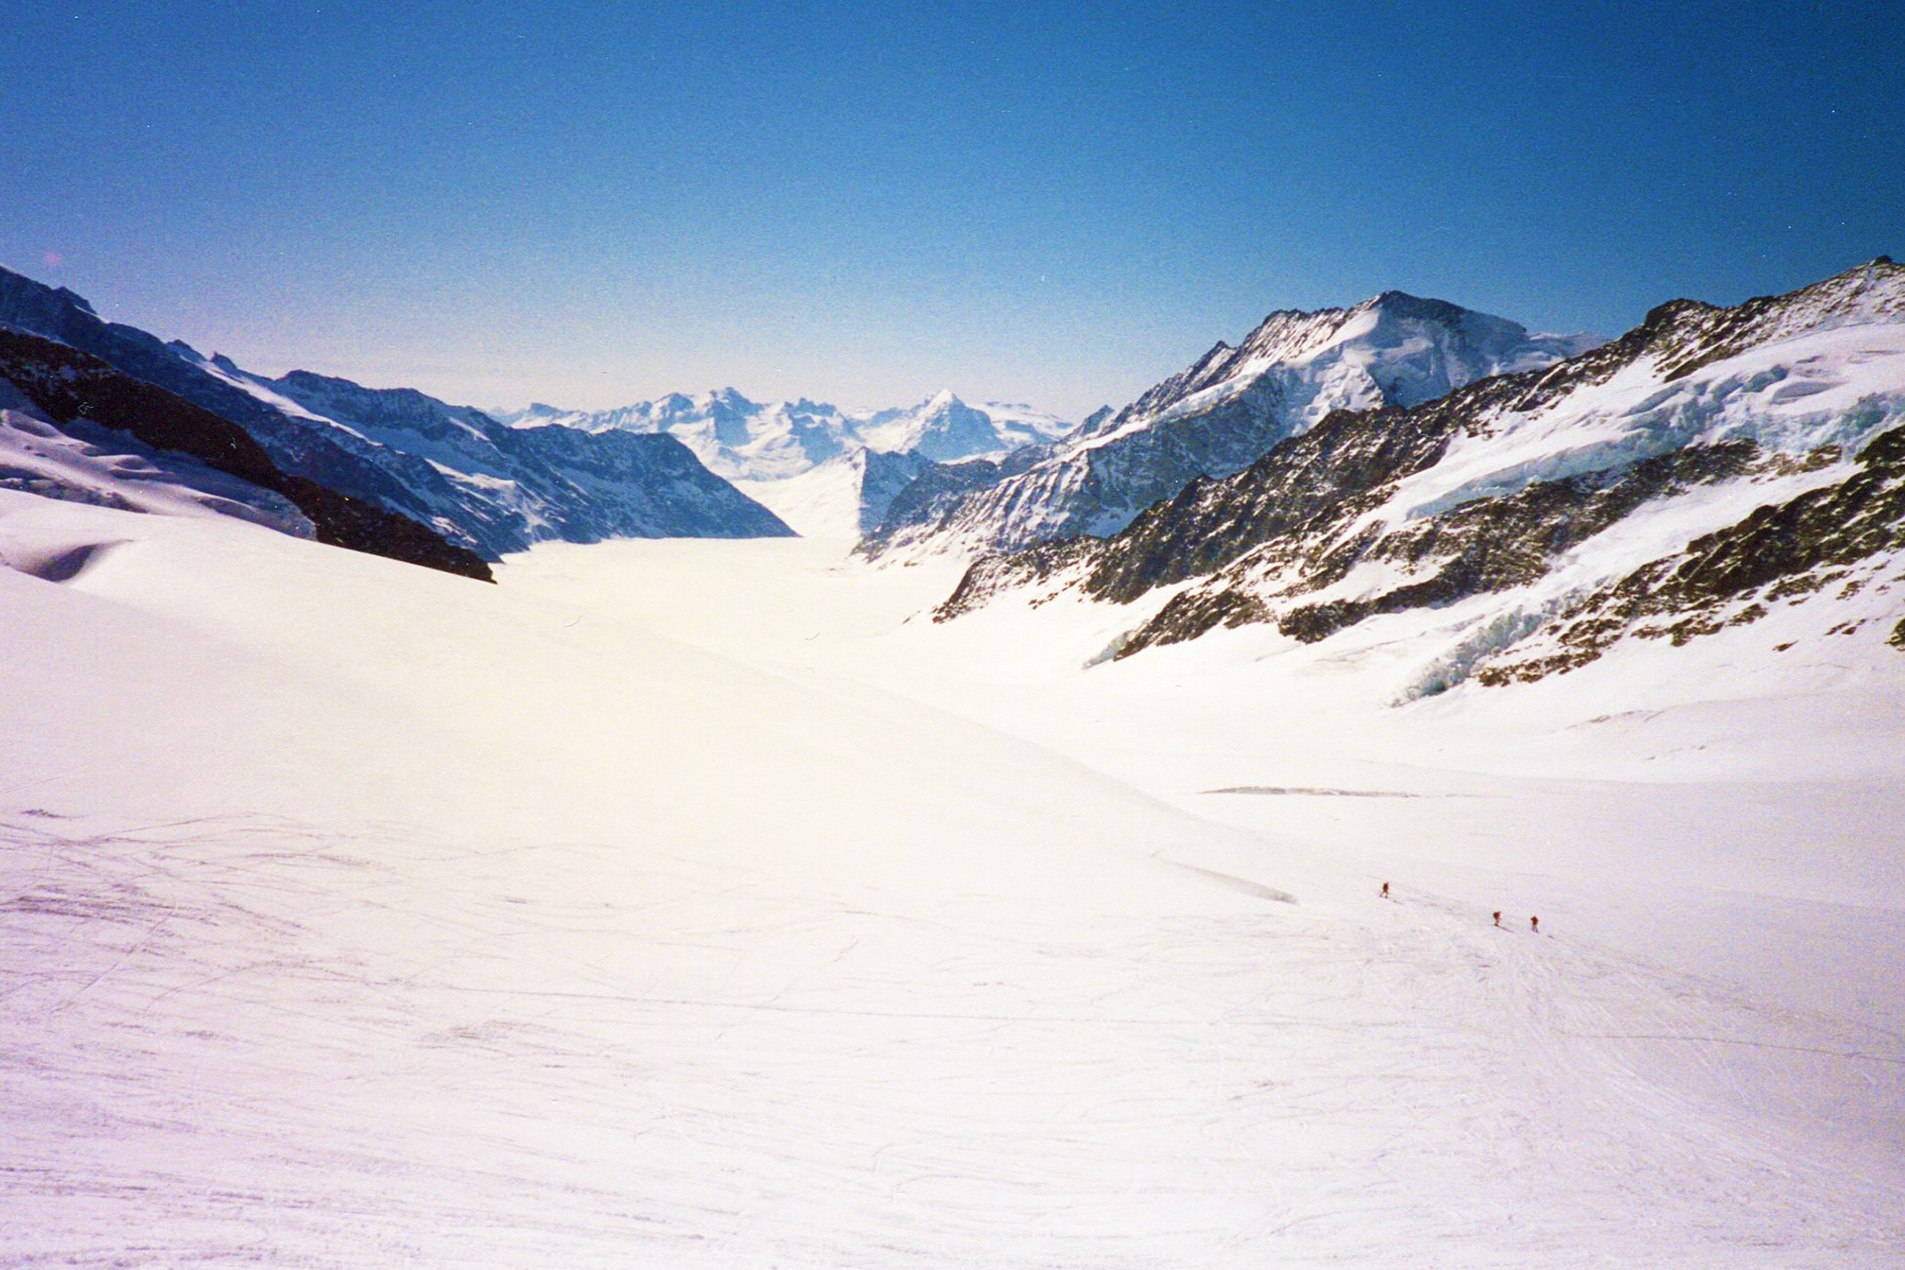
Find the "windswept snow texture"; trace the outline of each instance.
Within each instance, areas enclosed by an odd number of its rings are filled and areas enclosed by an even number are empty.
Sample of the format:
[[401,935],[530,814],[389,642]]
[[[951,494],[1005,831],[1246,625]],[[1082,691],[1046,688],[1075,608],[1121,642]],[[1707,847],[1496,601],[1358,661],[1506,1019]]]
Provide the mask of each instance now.
[[951,582],[946,568],[875,569],[798,540],[548,544],[506,565],[493,589],[314,546],[229,519],[148,516],[0,490],[4,549],[120,543],[65,583],[0,568],[9,685],[0,721],[0,1108],[0,1262],[961,1266],[1719,1264],[1895,1265],[1902,1254],[1900,970],[1901,683],[1894,654],[1865,634],[1792,662],[1740,642],[1665,677],[1656,646],[1608,657],[1591,692],[1553,681],[1490,694],[1470,713],[1446,696],[1396,713],[1379,704],[1387,664],[1252,667],[1256,650],[1214,644],[1082,670],[1071,649],[1106,635],[1101,605],[998,606],[959,624],[907,621]]
[[205,357],[181,342],[166,343],[137,328],[102,322],[83,299],[0,268],[0,324],[49,338],[99,357],[125,374],[152,383],[245,429],[283,470],[428,526],[448,541],[490,560],[551,537],[587,543],[617,536],[773,536],[789,532],[776,517],[704,469],[687,451],[663,438],[573,436],[540,428],[513,430],[469,408],[452,406],[410,389],[379,390],[301,371],[273,380],[245,372],[225,357]]
[[803,399],[789,402],[753,402],[731,387],[692,397],[680,394],[600,412],[567,411],[539,403],[521,411],[498,412],[497,418],[520,427],[554,423],[590,432],[668,433],[682,440],[715,472],[727,478],[759,484],[801,476],[819,466],[866,449],[883,454],[906,454],[937,462],[998,456],[1024,445],[1053,441],[1071,429],[1069,424],[1019,403],[986,403],[974,408],[946,389],[912,407],[863,412]]
[[1441,302],[1389,291],[1348,309],[1273,312],[1238,348],[1220,342],[1198,362],[1115,413],[1102,411],[1024,470],[989,473],[989,480],[935,497],[899,503],[867,543],[870,553],[1011,550],[1048,540],[1115,533],[1147,506],[1177,493],[1192,478],[1229,476],[1285,438],[1305,431],[1333,410],[1417,405],[1481,378],[1546,366],[1598,344],[1592,336],[1533,335],[1515,322]]
[[1269,622],[1295,642],[1329,641],[1367,621],[1367,639],[1406,639],[1430,661],[1401,696],[1434,695],[1474,677],[1495,684],[1573,669],[1625,637],[1665,639],[1676,645],[1801,605],[1841,616],[1811,632],[1816,639],[1869,626],[1905,631],[1890,592],[1905,576],[1905,269],[1882,259],[1790,294],[1723,309],[1683,301],[1663,306],[1621,340],[1547,370],[1480,383],[1414,409],[1336,414],[1227,480],[1197,483],[1109,539],[1062,544],[978,562],[941,613],[949,617],[1020,586],[1043,596],[1072,587],[1127,610],[1126,627],[1107,650],[1118,657],[1222,629]]

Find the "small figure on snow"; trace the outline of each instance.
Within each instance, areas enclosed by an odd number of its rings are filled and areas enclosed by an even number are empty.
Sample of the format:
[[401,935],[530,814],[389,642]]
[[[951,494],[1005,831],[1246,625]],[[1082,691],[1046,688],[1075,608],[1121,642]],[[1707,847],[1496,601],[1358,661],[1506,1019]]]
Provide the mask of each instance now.
[[1539,921],[1538,916],[1530,916],[1531,930],[1535,933],[1539,934]]
[[1387,899],[1390,898],[1390,884],[1385,881],[1382,885],[1380,894],[1381,898]]
[[1501,911],[1497,910],[1492,913],[1494,927],[1501,928]]

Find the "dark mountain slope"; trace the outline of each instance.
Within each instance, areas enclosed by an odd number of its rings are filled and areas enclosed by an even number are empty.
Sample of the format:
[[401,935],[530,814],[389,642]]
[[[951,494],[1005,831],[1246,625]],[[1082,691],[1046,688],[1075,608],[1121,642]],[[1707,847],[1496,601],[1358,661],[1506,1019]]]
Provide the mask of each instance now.
[[0,327],[0,372],[55,424],[84,419],[105,428],[127,433],[152,449],[189,454],[214,469],[284,496],[308,518],[321,542],[487,581],[492,579],[488,565],[476,554],[451,544],[417,522],[280,470],[258,443],[236,424],[157,386],[118,371],[100,359],[48,339]]
[[1118,655],[1195,638],[1215,628],[1269,622],[1298,641],[1317,641],[1376,616],[1458,608],[1478,616],[1459,674],[1482,668],[1488,683],[1579,665],[1622,634],[1666,630],[1681,638],[1745,614],[1714,615],[1759,588],[1822,586],[1859,561],[1880,563],[1899,548],[1895,425],[1905,420],[1905,270],[1883,258],[1813,286],[1725,309],[1683,300],[1661,306],[1622,339],[1547,369],[1484,380],[1409,410],[1338,411],[1228,479],[1196,481],[1116,534],[977,560],[938,615],[951,618],[1006,590],[1027,587],[1131,605],[1166,589],[1123,640]]

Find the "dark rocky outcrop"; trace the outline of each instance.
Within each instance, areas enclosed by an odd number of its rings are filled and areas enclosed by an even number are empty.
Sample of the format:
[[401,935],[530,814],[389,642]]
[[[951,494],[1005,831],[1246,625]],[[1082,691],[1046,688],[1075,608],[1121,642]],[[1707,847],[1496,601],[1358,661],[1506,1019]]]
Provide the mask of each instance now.
[[[1161,588],[1178,588],[1151,616],[1117,642],[1115,657],[1198,637],[1216,628],[1271,622],[1292,639],[1313,643],[1377,615],[1443,606],[1540,582],[1561,558],[1648,504],[1706,485],[1771,481],[1848,464],[1838,442],[1772,449],[1722,429],[1703,442],[1698,424],[1680,432],[1678,416],[1650,432],[1619,433],[1673,385],[1720,361],[1765,343],[1837,328],[1905,320],[1905,269],[1882,259],[1798,291],[1724,308],[1684,300],[1662,305],[1622,338],[1550,367],[1481,380],[1414,408],[1335,412],[1229,477],[1195,479],[1109,537],[1080,537],[977,559],[935,617],[952,618],[1009,589],[1072,590],[1099,601],[1129,605]],[[1905,429],[1873,432],[1896,412],[1905,384],[1833,416],[1844,435],[1861,438],[1857,470],[1839,483],[1757,511],[1566,606],[1565,611],[1506,612],[1490,643],[1464,653],[1462,674],[1478,668],[1483,683],[1529,678],[1588,661],[1624,632],[1686,638],[1757,617],[1766,601],[1839,582],[1856,563],[1905,547]],[[1554,410],[1581,410],[1599,388],[1630,369],[1663,393],[1593,428],[1549,466],[1476,464],[1476,448]],[[1459,439],[1471,477],[1429,482],[1440,493],[1422,506],[1407,506],[1404,483],[1444,462]],[[1816,387],[1761,368],[1754,380],[1721,377],[1729,392],[1783,383],[1799,401]],[[1354,575],[1364,579],[1360,590],[1337,587]]]
[[[1552,622],[1551,649],[1536,655],[1504,656],[1478,672],[1482,683],[1499,684],[1536,678],[1591,662],[1626,633],[1683,642],[1733,624],[1755,622],[1767,612],[1763,602],[1807,595],[1837,583],[1857,591],[1865,582],[1851,573],[1861,563],[1905,547],[1905,428],[1895,428],[1874,439],[1858,456],[1858,468],[1848,479],[1772,506],[1759,507],[1739,522],[1698,538],[1679,554],[1649,563],[1570,606]],[[1905,646],[1904,621],[1887,642]]]
[[512,429],[476,410],[448,405],[414,389],[377,389],[301,370],[273,380],[248,373],[224,357],[205,358],[183,343],[166,343],[135,327],[103,322],[82,298],[0,268],[0,324],[43,336],[96,356],[119,371],[159,387],[242,428],[281,470],[423,524],[453,543],[493,560],[549,537],[584,542],[619,536],[778,536],[792,532],[771,513],[710,472],[672,437],[552,436],[537,428]]
[[13,383],[48,419],[64,424],[82,418],[101,427],[127,433],[148,448],[189,454],[207,466],[284,496],[310,520],[319,541],[481,580],[492,580],[489,566],[474,553],[450,543],[419,523],[280,469],[262,447],[237,424],[158,386],[120,372],[104,361],[55,341],[0,327],[0,374]]

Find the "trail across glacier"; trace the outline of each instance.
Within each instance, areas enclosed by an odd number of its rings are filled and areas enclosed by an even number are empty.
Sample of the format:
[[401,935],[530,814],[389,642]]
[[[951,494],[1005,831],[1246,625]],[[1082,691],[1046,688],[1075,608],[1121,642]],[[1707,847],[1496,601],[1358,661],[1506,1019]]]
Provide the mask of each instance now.
[[[1166,706],[1079,678],[1041,696],[1047,648],[976,657],[999,631],[907,623],[941,581],[920,570],[861,572],[807,544],[635,544],[531,553],[488,588],[215,522],[166,521],[14,497],[0,503],[6,541],[125,541],[67,584],[0,569],[0,620],[10,651],[0,800],[1,1258],[11,1262],[601,1265],[1888,1264],[1905,1244],[1896,1214],[1901,1043],[1851,1006],[1814,1009],[1573,931],[1494,930],[1457,875],[1460,834],[1415,856],[1424,878],[1379,901],[1370,871],[1407,858],[1349,854],[1257,798],[1232,828],[1201,817],[1222,765],[1165,753],[1197,720],[1156,718],[1151,738],[1108,732]],[[1385,788],[1338,754],[1288,762],[1266,743],[1244,764],[1264,787]],[[1328,799],[1337,809],[1446,812],[1462,798]],[[1840,1090],[1840,1120],[1817,1120],[1820,1087]],[[1130,755],[1161,746],[1150,784]]]

